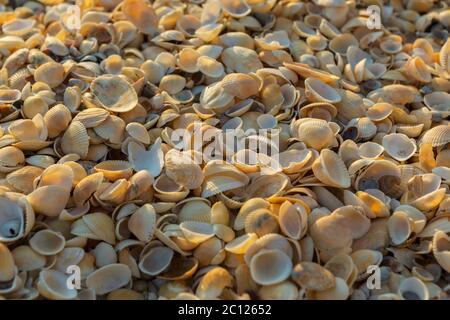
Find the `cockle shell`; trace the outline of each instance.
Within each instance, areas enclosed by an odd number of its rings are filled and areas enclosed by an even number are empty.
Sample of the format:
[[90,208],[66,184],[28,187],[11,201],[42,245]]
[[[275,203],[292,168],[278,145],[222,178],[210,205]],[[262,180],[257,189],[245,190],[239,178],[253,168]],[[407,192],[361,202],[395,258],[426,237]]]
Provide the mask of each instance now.
[[347,168],[342,160],[337,154],[332,151],[324,148],[321,152],[320,157],[316,159],[312,167],[314,173],[317,178],[327,185],[344,188],[348,188],[350,185],[350,179]]
[[39,273],[39,278],[37,283],[37,287],[41,295],[49,299],[54,300],[71,300],[77,298],[77,290],[74,288],[69,288],[66,284],[68,279],[67,275],[61,272],[54,270],[44,270]]
[[285,280],[290,276],[292,269],[292,263],[288,256],[283,252],[279,250],[271,250],[263,249],[253,256],[250,262],[250,272],[253,279],[256,283],[263,285],[269,285],[278,283]]
[[131,280],[131,272],[128,266],[124,264],[111,264],[98,269],[89,275],[86,280],[86,286],[95,290],[96,294],[102,295],[108,293],[124,286]]
[[135,90],[127,81],[118,76],[110,75],[102,75],[104,76],[97,77],[91,84],[92,93],[102,107],[112,112],[126,112],[131,110],[137,105],[137,96]]

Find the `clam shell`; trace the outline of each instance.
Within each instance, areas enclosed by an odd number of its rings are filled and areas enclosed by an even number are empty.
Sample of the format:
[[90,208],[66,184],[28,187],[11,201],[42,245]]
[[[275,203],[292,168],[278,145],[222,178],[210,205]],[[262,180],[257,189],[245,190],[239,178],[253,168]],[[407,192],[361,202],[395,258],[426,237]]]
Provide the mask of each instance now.
[[12,281],[16,275],[17,271],[17,267],[16,267],[13,255],[5,244],[1,243],[0,244],[0,271],[1,269],[0,278],[0,282],[2,283],[6,283]]
[[246,252],[247,250],[251,245],[253,243],[258,239],[258,236],[254,233],[247,234],[249,233],[241,235],[243,236],[241,236],[236,238],[231,241],[225,246],[225,250],[232,253],[237,254],[242,254]]
[[106,294],[122,287],[129,283],[131,280],[131,272],[128,266],[124,264],[111,264],[98,269],[90,274],[86,279],[86,287],[95,290],[95,295],[101,295]]
[[281,282],[285,280],[290,276],[292,269],[292,263],[288,255],[283,252],[279,250],[271,250],[263,249],[253,256],[250,262],[250,272],[253,280],[257,283],[263,285],[272,285]]
[[330,289],[315,292],[315,299],[320,300],[346,300],[350,294],[349,288],[345,281],[342,279],[338,277],[336,277],[336,283],[334,287]]
[[414,277],[410,277],[403,280],[398,288],[398,293],[400,297],[406,300],[429,300],[429,293],[427,288],[425,284],[419,279]]
[[431,143],[433,147],[438,147],[449,143],[450,141],[450,126],[446,125],[439,125],[432,128],[425,132],[425,133],[421,138],[419,142],[419,145]]
[[276,218],[269,210],[265,209],[259,209],[254,211],[247,215],[245,222],[245,233],[256,233],[258,237],[262,236],[269,233],[277,233],[278,229],[279,229],[278,222]]
[[226,287],[231,287],[232,283],[232,277],[230,273],[225,269],[221,267],[215,267],[208,271],[201,279],[196,290],[196,295],[201,299],[214,299],[218,297]]
[[180,224],[180,228],[185,238],[192,242],[197,244],[201,243],[214,236],[214,230],[212,225],[208,223],[193,221],[185,221]]
[[78,236],[83,236],[91,239],[102,240],[111,244],[115,244],[115,239],[114,224],[111,218],[107,215],[99,212],[87,214],[80,219],[76,221],[72,224],[71,233]]
[[285,281],[274,285],[264,286],[258,291],[258,296],[263,300],[297,300],[299,293],[297,287],[293,283],[288,281]]
[[283,233],[290,238],[299,240],[303,236],[306,231],[307,223],[307,214],[304,208],[297,204],[293,204],[286,200],[280,207],[278,215],[280,228]]
[[433,239],[433,253],[436,260],[442,268],[448,272],[450,269],[450,239],[445,232],[439,230],[434,233]]
[[294,267],[292,271],[292,279],[300,286],[305,289],[310,290],[321,291],[333,288],[336,284],[336,279],[334,275],[329,271],[323,267],[316,263],[310,262],[301,262]]
[[114,160],[104,161],[94,166],[94,171],[97,172],[102,173],[103,177],[111,181],[115,181],[119,179],[127,179],[131,177],[133,171],[132,166],[128,161]]
[[399,161],[405,161],[411,157],[417,150],[417,144],[405,135],[400,133],[393,133],[383,137],[383,146],[387,153],[395,159]]
[[155,225],[156,227],[156,214],[154,209],[151,204],[146,204],[133,213],[128,221],[128,227],[129,231],[135,235],[140,241],[147,242],[151,240],[153,236]]
[[51,230],[41,230],[32,236],[29,241],[30,247],[35,251],[40,254],[45,256],[54,255],[60,252],[64,249],[65,243],[65,239],[62,234],[55,232]]
[[[17,247],[11,252],[14,258],[14,262],[19,270],[28,271],[32,271],[42,269],[46,264],[46,258],[42,255],[33,250],[30,246],[23,245]],[[0,267],[0,269],[5,270],[4,267]],[[6,260],[1,259],[5,262]]]
[[61,272],[54,270],[44,270],[39,273],[39,277],[37,283],[37,289],[41,295],[48,299],[55,300],[72,300],[76,298],[78,293],[76,289],[70,288],[66,285],[68,278],[68,276]]
[[166,171],[169,178],[173,179],[176,183],[189,189],[195,189],[201,186],[203,181],[204,177],[203,173],[200,167],[196,162],[196,157],[186,152],[180,152],[174,149],[173,149],[166,153],[165,157],[165,161]]
[[268,208],[271,204],[262,198],[253,198],[248,200],[242,205],[234,221],[234,225],[233,228],[238,231],[244,229],[245,227],[245,221],[248,214],[253,211],[257,209],[264,208]]
[[157,275],[163,272],[170,264],[174,254],[173,250],[169,248],[157,246],[144,255],[140,260],[139,265],[139,269],[144,273],[148,275],[153,276]]
[[82,158],[86,157],[88,152],[89,144],[89,137],[87,133],[86,129],[81,122],[76,121],[72,121],[72,122],[64,133],[61,139],[61,149],[64,154],[69,154],[73,153],[77,154]]
[[[25,220],[23,210],[19,205],[19,204],[5,197],[1,197],[0,200],[1,207],[0,214],[0,241],[5,243],[12,242],[19,239],[24,235],[26,223],[30,223]],[[34,224],[34,220],[29,222]],[[30,212],[32,213],[34,219],[34,212]]]
[[91,90],[93,95],[101,106],[111,112],[126,112],[131,110],[137,105],[137,95],[133,87],[125,80],[118,76],[110,75],[104,75],[96,78],[91,84]]
[[58,216],[61,212],[66,206],[68,202],[70,196],[70,192],[67,188],[57,185],[49,185],[47,186],[43,186],[36,189],[27,196],[28,201],[36,213],[45,215],[51,217]]
[[64,81],[65,77],[65,70],[63,65],[56,62],[48,62],[41,65],[35,70],[34,75],[34,79],[37,81],[43,82],[49,85],[50,88],[54,88],[60,85]]
[[347,168],[341,158],[337,154],[332,151],[324,148],[321,152],[320,156],[313,164],[312,169],[316,177],[321,181],[327,185],[343,188],[347,188],[351,185],[350,179]]
[[324,102],[333,104],[340,102],[342,98],[335,89],[322,81],[316,78],[306,78],[305,81],[305,93],[308,99],[313,102]]

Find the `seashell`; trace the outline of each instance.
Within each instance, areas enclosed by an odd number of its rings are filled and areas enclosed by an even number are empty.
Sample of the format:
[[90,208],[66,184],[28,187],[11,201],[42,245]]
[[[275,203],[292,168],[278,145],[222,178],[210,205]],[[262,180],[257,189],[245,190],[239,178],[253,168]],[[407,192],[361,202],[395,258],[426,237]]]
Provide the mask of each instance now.
[[70,191],[66,188],[56,185],[49,185],[47,186],[43,186],[36,189],[34,191],[27,195],[27,199],[33,209],[35,213],[42,214],[47,216],[52,217],[58,216],[65,207],[66,206],[70,196]]
[[[204,166],[203,172],[205,177],[203,183],[201,197],[206,198],[212,196],[225,191],[235,189],[244,186],[249,182],[249,178],[243,173],[232,165],[226,164],[219,161],[211,161]],[[228,172],[224,175],[223,172]]]
[[285,281],[280,283],[268,286],[263,286],[258,292],[258,296],[263,300],[296,300],[298,297],[298,290],[296,286],[292,283],[288,281]]
[[257,209],[264,208],[269,208],[270,205],[271,204],[262,198],[253,198],[248,200],[242,205],[234,221],[234,225],[233,228],[238,231],[244,229],[245,227],[245,221],[248,214],[253,211]]
[[195,36],[205,42],[210,42],[214,39],[220,34],[224,27],[224,25],[222,24],[214,23],[211,23],[207,24],[202,24],[202,27],[198,28],[195,32]]
[[61,139],[61,149],[64,154],[72,154],[70,153],[78,154],[82,159],[87,155],[89,144],[89,137],[87,133],[86,129],[81,122],[76,121],[72,121],[68,128],[64,133]]
[[122,113],[132,110],[136,105],[138,100],[134,88],[125,80],[119,76],[113,75],[104,75],[98,77],[93,81],[91,83],[90,89],[97,102],[108,111]]
[[399,211],[400,212],[394,212],[394,214],[389,218],[388,223],[388,227],[389,233],[391,240],[394,245],[399,245],[405,242],[410,236],[412,232],[412,226],[407,214],[403,212]]
[[171,201],[179,201],[183,199],[188,195],[189,191],[185,188],[175,182],[166,175],[162,173],[154,182],[153,187],[156,192],[155,196],[161,200],[170,202]]
[[103,180],[103,173],[99,172],[100,173],[95,173],[85,177],[75,186],[73,193],[73,200],[77,206],[83,206],[84,203],[89,200],[90,197],[97,191],[101,184]]
[[218,62],[214,59],[207,56],[200,56],[197,60],[196,64],[200,72],[201,72],[207,76],[215,78],[219,78],[225,75],[223,65],[219,62]]
[[410,277],[403,280],[400,284],[398,288],[398,293],[401,298],[407,300],[429,300],[429,293],[427,288],[423,282],[419,279],[414,277]]
[[323,50],[328,46],[327,39],[321,35],[314,35],[307,37],[306,41],[309,47],[315,51],[321,51]]
[[172,249],[165,247],[157,246],[148,251],[145,255],[141,257],[139,264],[139,269],[144,273],[148,275],[154,276],[159,274],[165,270],[170,264],[174,253]]
[[305,289],[310,290],[321,291],[333,288],[336,284],[336,279],[334,275],[329,271],[323,267],[318,264],[311,262],[302,262],[294,266],[292,273],[292,279],[300,286]]
[[181,258],[173,257],[170,266],[161,274],[158,277],[162,279],[173,280],[181,280],[190,278],[196,272],[198,267],[198,260],[192,257],[186,258]]
[[433,240],[433,253],[436,260],[442,268],[448,272],[450,268],[450,251],[449,249],[450,239],[444,231],[438,230],[434,233]]
[[114,224],[111,218],[107,215],[99,212],[94,213],[86,214],[81,219],[77,220],[72,224],[71,233],[78,236],[83,236],[87,238],[98,240],[102,240],[106,242],[111,244],[115,244]]
[[373,159],[377,158],[382,155],[384,151],[384,147],[376,143],[369,141],[364,143],[363,143],[359,146],[358,151],[359,156],[362,158]]
[[[317,150],[320,150],[331,145],[334,139],[334,133],[333,129],[325,120],[319,119],[310,119],[306,118],[304,119],[300,119],[293,123],[293,127],[291,127],[292,134],[298,137],[300,141],[303,141],[307,146]],[[320,139],[317,137],[321,137]]]
[[251,11],[251,7],[243,0],[234,1],[230,0],[221,0],[220,2],[222,6],[222,9],[229,15],[236,18],[240,18],[245,16],[249,14]]
[[350,294],[348,286],[344,280],[338,277],[336,277],[336,282],[334,287],[333,288],[321,291],[314,292],[314,295],[315,299],[320,300],[346,300]]
[[158,22],[158,17],[153,9],[151,5],[142,0],[125,0],[121,7],[122,11],[125,15],[142,33],[147,34],[154,34],[157,28]]
[[128,153],[130,161],[135,171],[145,170],[153,177],[159,176],[164,164],[164,155],[161,149],[161,140],[162,139],[158,138],[148,151],[147,151],[137,143],[131,142],[128,146]]
[[54,88],[60,85],[64,81],[65,77],[65,70],[63,65],[56,62],[48,62],[41,65],[36,69],[34,73],[34,77],[35,81],[39,81],[48,84],[50,88]]
[[[23,245],[17,247],[11,252],[14,259],[16,265],[19,270],[28,271],[32,271],[42,269],[46,264],[46,257],[34,251],[30,246]],[[2,271],[6,269],[5,267],[1,267]]]
[[242,254],[246,252],[247,250],[251,245],[253,243],[258,239],[258,236],[254,233],[246,233],[248,234],[243,234],[243,235],[234,239],[228,243],[226,244],[225,249],[227,251],[236,254]]
[[306,105],[300,109],[300,113],[302,117],[307,118],[315,118],[324,120],[328,122],[332,120],[337,115],[337,111],[336,107],[329,103],[326,103],[321,102],[317,103],[311,103]]
[[399,161],[405,161],[411,157],[415,153],[417,149],[416,143],[409,138],[405,135],[400,133],[393,133],[383,137],[383,146],[388,154],[392,156],[395,159]]
[[111,181],[116,181],[116,180],[125,178],[126,179],[130,178],[132,174],[132,168],[131,164],[127,161],[113,160],[109,160],[111,161],[106,161],[102,162],[94,167],[94,171],[102,173],[103,177]]
[[261,175],[255,178],[250,185],[247,190],[247,195],[250,199],[254,197],[269,198],[274,197],[281,194],[288,185],[289,184],[289,180],[286,175],[278,173],[271,175]]
[[[314,78],[326,84],[335,84],[340,78],[328,72],[323,71],[319,69],[312,68],[306,64],[296,63],[290,64],[292,63],[283,63],[284,66],[294,71],[298,74],[307,79],[308,77]],[[326,94],[332,94],[332,90],[324,89]],[[315,81],[313,81],[313,86],[317,86],[322,87]],[[320,93],[323,90],[319,90]]]
[[131,271],[127,265],[118,263],[119,264],[111,264],[98,269],[90,274],[86,279],[86,284],[87,288],[93,289],[97,295],[101,295],[109,293],[124,286],[130,282],[131,278]]
[[383,257],[380,251],[365,249],[360,249],[362,250],[357,250],[352,253],[351,257],[358,271],[359,275],[357,280],[361,280],[368,276],[368,271],[370,266],[374,266],[374,265],[378,266],[381,262]]
[[450,127],[447,125],[438,125],[426,131],[419,141],[419,145],[426,144],[430,143],[433,147],[438,147],[446,144],[449,143],[450,135]]
[[407,186],[408,190],[402,198],[402,201],[408,202],[413,206],[420,210],[427,211],[437,207],[442,200],[445,194],[445,188],[440,188],[440,182],[441,178],[435,174],[431,173],[432,174],[426,174],[419,176],[415,176],[409,180]]
[[90,128],[95,127],[99,125],[107,119],[109,115],[108,111],[100,108],[92,107],[94,108],[90,108],[80,111],[73,119],[74,123],[76,121],[81,122],[84,126],[86,128]]
[[331,215],[319,218],[309,226],[309,232],[314,241],[317,248],[342,248],[348,246],[352,241],[352,239],[360,238],[369,230],[370,226],[369,220],[355,207],[351,206],[345,206],[335,210]]
[[288,255],[283,252],[279,250],[272,250],[262,249],[252,257],[249,266],[252,279],[257,283],[263,285],[272,285],[281,282],[285,280],[290,276],[292,269],[292,263]]
[[356,279],[358,272],[357,268],[352,259],[349,255],[341,253],[343,254],[338,254],[333,257],[329,260],[327,262],[324,266],[327,269],[336,277],[343,279],[347,283],[350,288]]
[[41,230],[32,236],[29,241],[29,244],[32,249],[38,253],[45,256],[55,255],[63,250],[66,242],[64,237],[59,233],[55,232],[51,230]]
[[278,214],[280,228],[283,233],[290,238],[300,240],[306,232],[307,222],[307,214],[303,207],[297,204],[293,204],[288,201],[286,201],[280,206]]
[[393,108],[392,104],[380,102],[382,103],[377,103],[371,106],[367,111],[367,116],[370,120],[375,121],[380,121],[385,119],[390,116],[394,108]]
[[231,287],[233,278],[227,270],[221,267],[215,267],[208,271],[201,279],[199,283],[196,291],[196,295],[201,299],[214,299],[218,297],[226,287]]
[[154,233],[154,229],[156,225],[156,213],[154,209],[151,204],[146,204],[133,213],[128,221],[128,227],[129,231],[135,235],[140,241],[147,242],[151,240]]
[[245,220],[245,233],[256,233],[258,237],[262,236],[269,233],[277,233],[279,227],[278,222],[276,218],[269,210],[265,209],[258,209],[248,214]]
[[170,75],[163,76],[158,87],[162,90],[166,91],[170,94],[176,94],[180,92],[184,88],[186,84],[186,79],[178,75],[172,75],[174,74]]
[[327,149],[323,149],[320,154],[319,158],[314,161],[312,168],[314,174],[319,180],[328,185],[336,187],[347,188],[350,186],[350,179],[347,168],[341,158],[337,154],[332,151]]
[[342,98],[335,89],[324,82],[316,78],[306,78],[305,81],[305,92],[306,96],[310,101],[315,102],[324,102],[333,104],[340,102]]
[[180,224],[180,228],[185,238],[194,243],[199,244],[205,241],[214,236],[214,230],[212,225],[208,223],[201,222],[195,221],[185,221]]
[[70,288],[66,285],[68,278],[68,276],[61,272],[54,270],[43,270],[39,273],[39,277],[37,281],[37,287],[39,294],[48,299],[55,300],[72,300],[76,298],[78,294],[76,288]]
[[174,149],[173,149],[166,153],[165,158],[166,171],[169,178],[173,179],[176,183],[189,189],[195,189],[201,186],[203,181],[204,177],[203,173],[200,167],[196,162],[196,158],[187,152],[180,152]]
[[72,119],[70,111],[68,108],[61,104],[57,104],[46,112],[44,116],[44,121],[47,128],[49,137],[53,138],[57,136],[62,132],[66,130],[70,123]]
[[17,271],[17,269],[13,255],[5,244],[1,243],[0,244],[0,270],[2,271],[0,277],[0,283],[5,284],[3,283],[7,283],[11,281],[15,278]]
[[217,264],[221,262],[225,257],[225,253],[223,249],[223,245],[221,240],[217,238],[210,238],[196,247],[193,254],[195,258],[197,258],[200,264],[203,265]]
[[357,46],[359,45],[358,41],[352,34],[348,33],[342,33],[344,34],[340,34],[335,37],[333,37],[328,46],[333,52],[338,53],[344,56],[346,55],[349,47],[352,46]]
[[9,89],[0,89],[0,102],[4,104],[12,104],[17,101],[21,99],[21,93],[19,90]]
[[221,55],[221,59],[224,65],[229,69],[234,72],[244,73],[247,74],[253,72],[255,72],[259,69],[264,68],[256,52],[250,49],[238,46],[233,46],[228,48],[224,49]]

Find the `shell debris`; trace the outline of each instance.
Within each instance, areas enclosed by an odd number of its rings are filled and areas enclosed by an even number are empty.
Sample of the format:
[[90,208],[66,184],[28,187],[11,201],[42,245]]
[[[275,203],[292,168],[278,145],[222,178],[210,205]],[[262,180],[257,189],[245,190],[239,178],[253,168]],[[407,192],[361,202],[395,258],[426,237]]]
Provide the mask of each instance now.
[[[415,0],[392,1],[294,0],[116,0],[76,1],[81,10],[72,10],[73,1],[55,0],[0,1],[0,299],[72,300],[77,299],[190,299],[421,300],[450,299],[450,8],[441,1]],[[80,268],[80,291],[66,286],[68,266]],[[372,25],[369,6],[378,4],[382,13],[381,25]],[[379,268],[379,288],[367,286],[370,268]]]

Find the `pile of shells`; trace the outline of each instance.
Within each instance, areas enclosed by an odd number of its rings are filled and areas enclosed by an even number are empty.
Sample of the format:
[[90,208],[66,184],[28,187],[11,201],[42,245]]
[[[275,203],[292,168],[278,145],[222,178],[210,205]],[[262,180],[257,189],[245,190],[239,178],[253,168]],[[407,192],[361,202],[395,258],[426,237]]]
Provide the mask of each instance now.
[[[446,299],[450,297],[450,80],[450,7],[443,1],[415,0],[317,0],[302,2],[295,0],[76,0],[77,10],[73,9],[74,0],[14,0],[0,5],[0,299],[353,299],[357,300]],[[221,157],[207,160],[191,145],[181,151],[173,133],[209,132],[210,136],[201,147],[216,148]],[[269,145],[270,141],[250,133],[264,128],[277,135],[278,166],[267,166],[270,157],[249,145],[256,141]],[[220,138],[227,129],[242,129],[245,147],[231,151]],[[378,5],[381,15],[379,29],[371,27],[370,5]],[[79,286],[67,286],[68,280],[78,277]],[[242,160],[252,154],[258,161]]]

